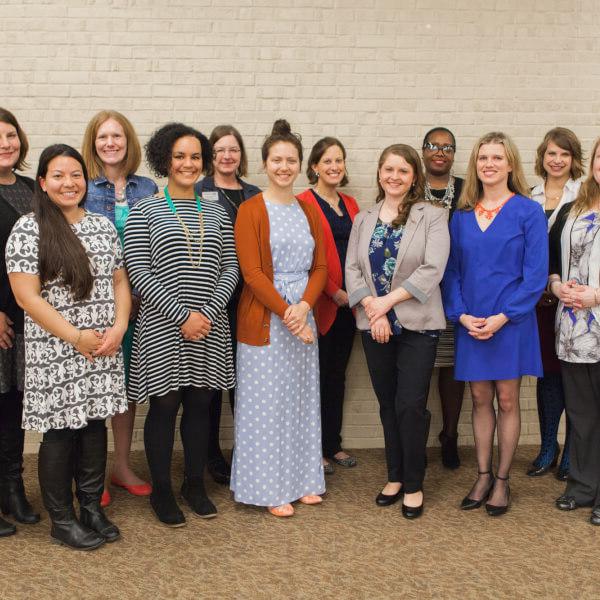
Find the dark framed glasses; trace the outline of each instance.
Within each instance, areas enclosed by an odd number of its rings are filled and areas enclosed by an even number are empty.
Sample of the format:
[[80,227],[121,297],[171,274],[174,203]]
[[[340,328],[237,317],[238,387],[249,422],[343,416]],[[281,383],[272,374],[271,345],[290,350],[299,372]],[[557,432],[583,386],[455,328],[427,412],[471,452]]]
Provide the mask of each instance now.
[[442,146],[428,142],[423,144],[423,149],[432,152],[437,152],[441,150],[444,154],[450,154],[455,152],[456,146],[452,144],[447,144]]

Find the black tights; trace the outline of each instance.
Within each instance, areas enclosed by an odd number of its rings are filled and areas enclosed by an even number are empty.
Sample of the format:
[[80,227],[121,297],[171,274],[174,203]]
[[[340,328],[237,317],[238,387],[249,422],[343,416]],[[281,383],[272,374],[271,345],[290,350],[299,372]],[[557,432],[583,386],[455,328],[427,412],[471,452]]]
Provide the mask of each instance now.
[[23,408],[23,393],[13,387],[6,393],[0,395],[0,431],[12,431],[21,429],[21,424]]
[[145,450],[154,488],[171,488],[171,464],[177,413],[182,404],[183,410],[180,425],[180,431],[184,451],[185,475],[189,478],[202,478],[206,462],[209,419],[209,407],[213,392],[207,389],[188,386],[159,397],[152,397],[144,428]]

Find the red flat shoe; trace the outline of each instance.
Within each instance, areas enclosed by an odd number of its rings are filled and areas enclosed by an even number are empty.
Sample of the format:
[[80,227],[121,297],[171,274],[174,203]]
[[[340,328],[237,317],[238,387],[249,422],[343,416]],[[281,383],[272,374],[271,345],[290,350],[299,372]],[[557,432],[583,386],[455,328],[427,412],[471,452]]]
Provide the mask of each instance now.
[[102,495],[101,500],[101,508],[105,508],[110,505],[111,501],[111,497],[110,493],[107,488],[105,488]]
[[112,485],[126,489],[129,493],[135,496],[149,496],[152,492],[152,486],[148,483],[141,484],[137,485],[128,485],[124,483],[112,476],[111,481]]

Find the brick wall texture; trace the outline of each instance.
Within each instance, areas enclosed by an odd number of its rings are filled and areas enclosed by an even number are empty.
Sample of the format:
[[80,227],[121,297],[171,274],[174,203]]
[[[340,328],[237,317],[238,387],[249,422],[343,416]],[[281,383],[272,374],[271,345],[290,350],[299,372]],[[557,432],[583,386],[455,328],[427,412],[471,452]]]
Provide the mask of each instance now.
[[[434,125],[445,125],[455,132],[458,142],[455,172],[462,175],[474,139],[489,130],[504,130],[516,139],[532,186],[534,151],[546,130],[560,124],[576,131],[589,153],[594,138],[600,134],[600,5],[597,0],[444,0],[121,0],[3,0],[0,9],[3,34],[0,43],[0,104],[14,111],[31,139],[30,164],[35,165],[42,147],[57,140],[79,146],[87,120],[98,110],[111,107],[129,115],[143,142],[156,127],[172,119],[190,123],[207,133],[217,123],[233,123],[242,131],[250,152],[250,181],[262,186],[266,182],[259,163],[259,146],[275,118],[286,117],[303,137],[307,151],[321,135],[337,135],[348,147],[349,191],[365,207],[373,201],[376,163],[381,148],[399,141],[419,146],[424,132]],[[344,426],[345,445],[351,448],[382,446],[381,426],[362,351],[357,343],[351,362]],[[522,393],[523,443],[537,443],[535,380],[525,379]],[[471,444],[470,404],[467,397],[460,429],[462,444]],[[439,397],[431,385],[432,444],[440,421]],[[143,413],[140,409],[134,443],[141,448]],[[231,440],[231,419],[224,416],[223,440]],[[36,437],[28,438],[28,449],[36,449]],[[296,188],[301,192],[307,181],[301,177]]]

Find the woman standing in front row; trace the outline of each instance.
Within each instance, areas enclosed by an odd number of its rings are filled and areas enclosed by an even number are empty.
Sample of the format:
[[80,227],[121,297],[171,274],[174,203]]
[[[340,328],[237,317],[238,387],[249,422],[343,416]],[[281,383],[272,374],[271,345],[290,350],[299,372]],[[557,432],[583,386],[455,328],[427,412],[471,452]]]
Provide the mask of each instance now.
[[298,199],[313,205],[319,212],[323,229],[328,271],[327,284],[316,305],[315,312],[319,336],[319,358],[323,462],[325,473],[334,473],[334,467],[330,461],[345,467],[357,466],[356,458],[345,452],[341,445],[341,434],[345,388],[345,375],[353,344],[355,332],[354,316],[348,305],[348,297],[345,287],[344,268],[352,223],[359,210],[355,199],[338,191],[338,187],[346,185],[348,181],[345,163],[346,151],[341,142],[334,137],[324,137],[314,145],[308,160],[307,175],[309,182],[315,186],[299,195]]
[[265,507],[276,517],[290,517],[295,511],[291,503],[297,500],[305,504],[319,504],[325,489],[322,461],[319,403],[318,360],[315,325],[312,310],[326,283],[327,267],[319,214],[314,207],[293,197],[293,185],[301,170],[302,146],[299,137],[292,133],[288,121],[277,120],[262,147],[263,164],[269,181],[268,190],[241,204],[235,228],[236,247],[244,282],[238,313],[237,403],[235,417],[235,438],[231,485],[236,501]]
[[[82,156],[71,147],[59,144],[48,147],[41,154],[37,172],[33,214],[24,215],[16,224],[7,243],[6,258],[11,285],[18,303],[26,312],[25,328],[26,362],[23,428],[44,433],[38,456],[38,476],[44,504],[52,520],[51,536],[56,542],[81,550],[90,550],[119,538],[119,529],[107,519],[100,505],[104,484],[107,450],[105,419],[128,409],[121,345],[128,324],[131,305],[131,292],[123,264],[121,247],[116,230],[107,218],[85,211],[87,174]],[[72,486],[74,477],[81,518],[76,518],[73,507]]]
[[[455,353],[454,336],[454,324],[447,322],[445,331],[441,335],[437,349],[435,367],[439,367],[438,380],[438,387],[441,403],[443,423],[442,428],[438,436],[441,446],[442,463],[446,468],[455,469],[461,465],[458,450],[458,426],[464,395],[465,383],[454,378]],[[453,132],[443,127],[436,127],[425,134],[422,147],[422,154],[425,171],[425,199],[441,205],[448,210],[450,220],[456,208],[464,180],[452,174],[456,148],[456,142]]]
[[550,232],[550,289],[559,299],[556,324],[557,350],[564,385],[566,409],[571,425],[570,468],[565,492],[555,502],[560,510],[573,510],[582,506],[593,506],[590,520],[593,525],[600,525],[600,139],[597,139],[592,152],[590,171],[574,203],[563,205]]
[[354,222],[349,243],[346,265],[346,280],[350,307],[357,306],[357,324],[362,333],[362,340],[372,383],[380,405],[380,414],[384,432],[388,482],[375,500],[379,506],[391,505],[403,495],[402,514],[408,519],[420,517],[423,510],[423,485],[430,414],[426,407],[429,387],[440,332],[446,327],[439,286],[449,254],[449,239],[446,210],[424,201],[424,176],[419,156],[413,148],[402,143],[385,148],[379,159],[377,175],[378,194],[375,206],[360,212]]
[[[220,201],[234,226],[240,204],[260,192],[259,188],[243,180],[248,170],[248,159],[242,136],[236,128],[231,125],[218,125],[213,130],[209,138],[213,153],[212,160],[207,167],[206,175],[195,187],[197,193],[206,201]],[[219,390],[214,393],[210,408],[210,421],[207,468],[216,483],[229,484],[231,469],[221,451],[219,437],[223,393]],[[236,349],[236,333],[237,309],[243,283],[241,279],[227,307],[235,363]],[[235,388],[228,390],[230,407],[233,415],[235,402]]]
[[[557,298],[551,293],[545,291],[536,308],[544,373],[543,377],[537,379],[537,403],[542,447],[526,474],[530,476],[539,476],[544,474],[557,464],[560,452],[560,448],[557,437],[560,420],[565,408],[564,393],[559,361],[556,355],[555,340],[555,327]],[[537,150],[535,168],[536,174],[544,179],[543,183],[534,187],[531,193],[531,198],[543,206],[548,221],[548,229],[552,227],[562,206],[574,201],[579,191],[581,183],[579,179],[583,173],[581,144],[575,134],[569,129],[559,127],[551,130],[547,133]],[[562,456],[556,475],[559,480],[567,480],[569,465],[569,452],[570,424],[567,416],[565,440]]]
[[[548,264],[546,223],[542,208],[524,195],[528,193],[517,148],[507,135],[494,132],[483,136],[473,148],[460,201],[451,223],[451,252],[444,280],[444,305],[448,318],[456,324],[456,379],[470,382],[473,407],[472,417],[479,478],[460,506],[465,510],[478,508],[489,498],[486,509],[490,517],[506,513],[510,502],[509,474],[520,433],[519,391],[522,375],[541,376],[542,369],[535,308],[545,286]],[[499,455],[497,477],[492,474],[493,442],[497,424]],[[494,409],[494,395],[498,397],[498,416]]]
[[[155,194],[158,190],[155,181],[135,174],[141,163],[141,148],[135,131],[129,120],[117,111],[105,110],[96,114],[88,124],[83,139],[82,152],[90,178],[85,209],[106,216],[115,226],[122,243],[125,225],[131,207],[142,198]],[[114,442],[112,474],[110,480],[113,485],[124,488],[134,496],[148,496],[151,492],[151,486],[136,475],[129,466],[129,460],[136,409],[136,404],[130,401],[127,411],[111,419]],[[129,369],[131,349],[139,298],[135,292],[132,296],[132,312],[128,329],[123,340],[123,351],[126,373]],[[111,502],[109,491],[105,489],[102,500],[103,507]]]
[[147,162],[157,177],[167,177],[168,181],[161,194],[141,200],[131,210],[125,230],[125,251],[127,267],[132,284],[141,296],[140,311],[134,335],[129,386],[131,397],[138,402],[150,402],[144,429],[145,448],[152,479],[151,505],[158,519],[167,526],[178,527],[185,524],[185,518],[176,501],[172,489],[171,464],[177,412],[183,406],[180,428],[184,452],[184,478],[181,494],[196,514],[204,519],[216,516],[217,510],[206,494],[204,483],[209,421],[209,406],[214,390],[230,389],[234,383],[234,369],[226,307],[239,279],[232,227],[225,210],[216,202],[202,202],[193,187],[213,156],[207,138],[196,130],[180,123],[170,123],[158,129],[146,145]]

